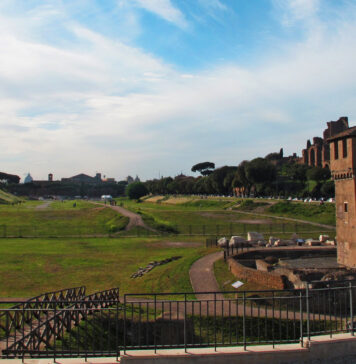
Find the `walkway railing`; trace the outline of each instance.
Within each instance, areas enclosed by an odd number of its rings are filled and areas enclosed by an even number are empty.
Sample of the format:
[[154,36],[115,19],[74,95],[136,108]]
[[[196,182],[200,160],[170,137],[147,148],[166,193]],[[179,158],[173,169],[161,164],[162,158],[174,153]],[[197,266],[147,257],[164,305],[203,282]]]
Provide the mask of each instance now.
[[[74,326],[79,325],[80,321],[87,318],[93,313],[119,302],[119,289],[111,289],[104,291],[95,293],[88,296],[81,295],[76,297],[69,295],[62,295],[55,300],[41,300],[41,307],[27,306],[27,302],[8,309],[6,308],[1,310],[1,326],[2,332],[0,336],[0,345],[3,357],[17,357],[26,355],[35,356],[45,356],[57,353],[56,343],[59,338],[63,337],[65,332],[70,332]],[[85,292],[85,287],[80,287],[78,292],[82,293]],[[48,297],[48,293],[43,296]],[[13,318],[18,318],[15,322]]]
[[[135,349],[149,349],[182,348],[187,349],[197,347],[243,346],[246,350],[249,345],[261,344],[300,343],[314,335],[332,335],[336,333],[347,332],[354,336],[354,318],[356,291],[356,281],[346,282],[314,282],[315,288],[306,287],[301,290],[224,292],[125,294],[119,303],[117,290],[105,291],[78,301],[72,301],[69,306],[59,308],[59,303],[50,309],[45,309],[50,318],[42,324],[45,330],[38,328],[23,337],[21,343],[16,346],[8,345],[2,349],[2,358],[21,357],[69,357],[120,356],[120,353]],[[2,340],[6,343],[5,333],[1,332]],[[1,312],[8,312],[13,309],[2,308]]]

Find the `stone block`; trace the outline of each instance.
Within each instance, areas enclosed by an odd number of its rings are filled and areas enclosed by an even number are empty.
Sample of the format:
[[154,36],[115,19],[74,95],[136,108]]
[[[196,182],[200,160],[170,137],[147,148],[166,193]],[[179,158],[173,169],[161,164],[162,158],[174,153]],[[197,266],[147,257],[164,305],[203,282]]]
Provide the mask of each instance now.
[[249,241],[253,241],[264,240],[264,238],[263,234],[256,232],[248,232],[247,235],[247,240]]

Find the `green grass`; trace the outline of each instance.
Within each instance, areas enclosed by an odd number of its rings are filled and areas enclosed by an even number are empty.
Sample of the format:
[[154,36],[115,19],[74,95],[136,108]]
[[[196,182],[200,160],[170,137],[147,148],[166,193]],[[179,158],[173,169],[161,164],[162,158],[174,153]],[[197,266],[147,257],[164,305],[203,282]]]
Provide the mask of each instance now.
[[[99,235],[113,233],[123,230],[126,226],[128,222],[128,218],[121,215],[112,209],[101,206],[95,205],[85,201],[52,202],[47,208],[39,208],[45,203],[38,201],[30,201],[23,204],[14,206],[6,205],[0,205],[0,237],[45,237],[93,235]],[[72,206],[75,202],[76,207]]]
[[[121,292],[154,292],[191,291],[189,276],[189,268],[194,261],[203,255],[216,250],[206,249],[203,245],[191,244],[186,246],[167,244],[167,240],[152,238],[124,238],[120,239],[96,238],[68,239],[0,239],[0,297],[28,297],[37,295],[44,292],[84,285],[87,286],[87,293],[116,287],[120,287]],[[139,267],[143,267],[153,260],[162,260],[173,256],[183,256],[179,260],[157,267],[142,278],[130,279],[131,274],[137,271]],[[176,239],[170,239],[173,243]],[[190,238],[188,242],[195,240]]]
[[12,194],[9,193],[2,190],[0,190],[0,204],[16,204],[23,200],[17,197]]
[[335,204],[325,203],[322,205],[315,203],[307,203],[297,202],[283,201],[275,204],[268,208],[267,212],[280,216],[282,216],[305,220],[306,220],[323,224],[334,225],[336,224],[335,211]]
[[252,199],[243,199],[245,200],[240,200],[238,205],[233,207],[233,209],[239,210],[242,211],[252,211],[259,207],[266,206],[270,205],[266,202],[264,202],[256,201]]
[[[305,223],[298,223],[297,228],[295,222],[275,218],[271,212],[267,218],[253,213],[253,210],[257,207],[261,207],[268,211],[269,203],[258,200],[249,200],[234,199],[230,198],[225,200],[207,199],[196,199],[186,203],[172,205],[155,203],[142,201],[138,202],[125,199],[119,199],[118,203],[129,209],[142,215],[146,223],[153,228],[157,228],[157,224],[161,225],[163,231],[167,232],[176,230],[178,233],[190,235],[215,235],[219,236],[230,235],[244,235],[249,231],[259,231],[269,235],[277,234],[283,236],[280,234],[287,233],[282,237],[290,237],[293,232],[300,234],[306,233],[308,238],[312,232],[316,237],[327,229]],[[225,207],[235,205],[239,202],[241,207],[234,210],[228,209]],[[325,217],[332,219],[332,212],[327,211]],[[268,213],[263,211],[258,213]],[[248,211],[248,215],[243,213]]]

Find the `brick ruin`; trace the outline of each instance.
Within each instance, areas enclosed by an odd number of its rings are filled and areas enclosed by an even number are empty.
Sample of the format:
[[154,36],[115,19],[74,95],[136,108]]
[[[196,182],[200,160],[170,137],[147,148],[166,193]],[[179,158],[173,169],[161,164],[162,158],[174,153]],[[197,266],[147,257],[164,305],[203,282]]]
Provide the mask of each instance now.
[[356,172],[356,127],[352,127],[344,131],[329,138],[328,141],[330,148],[330,164],[331,174],[335,184],[336,227],[337,250],[338,262],[350,268],[356,268],[356,182],[355,178]]
[[323,133],[323,138],[317,137],[313,137],[313,145],[308,139],[306,148],[302,152],[301,163],[306,164],[310,166],[321,167],[330,167],[330,149],[327,140],[349,128],[348,121],[348,117],[341,117],[336,121],[331,121],[327,122],[327,127]]

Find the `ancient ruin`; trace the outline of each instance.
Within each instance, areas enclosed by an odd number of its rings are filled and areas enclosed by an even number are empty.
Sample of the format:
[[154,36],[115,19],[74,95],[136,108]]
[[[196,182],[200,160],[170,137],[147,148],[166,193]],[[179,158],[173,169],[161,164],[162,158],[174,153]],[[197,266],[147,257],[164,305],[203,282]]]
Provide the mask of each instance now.
[[352,127],[340,133],[329,138],[328,140],[330,148],[330,167],[332,177],[335,183],[336,227],[336,232],[338,259],[339,263],[351,268],[356,268],[356,208],[355,204],[356,194],[355,167],[356,169],[356,127]]
[[330,163],[330,149],[327,140],[344,131],[349,128],[348,121],[348,117],[340,117],[339,120],[327,122],[327,127],[323,133],[323,138],[317,137],[313,137],[313,145],[308,139],[306,148],[302,152],[302,157],[301,162],[310,166],[321,167],[329,167]]

